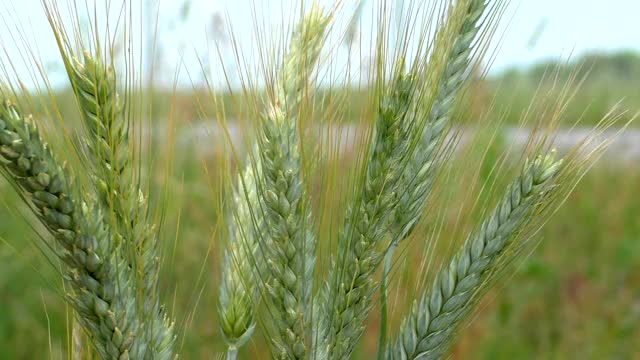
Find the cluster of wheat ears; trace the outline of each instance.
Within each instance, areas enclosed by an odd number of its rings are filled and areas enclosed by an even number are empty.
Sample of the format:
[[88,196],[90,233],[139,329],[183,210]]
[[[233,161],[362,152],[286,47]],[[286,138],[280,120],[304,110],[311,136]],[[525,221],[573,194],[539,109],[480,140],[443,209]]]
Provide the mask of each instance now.
[[[557,160],[543,139],[531,148],[538,152],[527,159],[498,202],[450,259],[442,262],[431,282],[406,314],[392,341],[387,334],[387,294],[395,249],[414,233],[423,216],[439,169],[448,158],[446,137],[453,109],[484,53],[506,2],[499,0],[455,0],[433,5],[414,5],[409,21],[397,31],[395,46],[391,47],[390,20],[381,4],[371,81],[374,95],[369,99],[373,120],[368,145],[361,153],[361,169],[325,266],[318,266],[320,236],[315,230],[301,142],[301,128],[318,85],[316,70],[342,2],[327,10],[314,3],[297,21],[281,57],[263,62],[276,65],[266,71],[267,91],[254,101],[261,104],[255,115],[256,136],[234,186],[226,229],[227,239],[221,267],[218,315],[229,359],[234,359],[258,327],[267,334],[274,358],[349,359],[365,329],[365,321],[379,300],[382,317],[379,359],[432,359],[445,357],[460,325],[468,318],[479,299],[507,265],[523,254],[532,237],[594,159],[579,156],[576,149],[563,160]],[[48,251],[56,256],[65,285],[64,294],[88,340],[79,346],[91,347],[101,359],[169,359],[177,356],[175,327],[158,294],[159,268],[158,235],[141,182],[140,165],[129,133],[133,122],[126,81],[119,81],[108,50],[100,42],[69,38],[54,3],[44,3],[82,118],[84,143],[77,146],[90,172],[89,181],[78,180],[83,169],[71,168],[44,139],[37,122],[18,101],[19,88],[10,84],[12,66],[5,65],[0,97],[0,163],[3,173],[52,236],[43,238]]]

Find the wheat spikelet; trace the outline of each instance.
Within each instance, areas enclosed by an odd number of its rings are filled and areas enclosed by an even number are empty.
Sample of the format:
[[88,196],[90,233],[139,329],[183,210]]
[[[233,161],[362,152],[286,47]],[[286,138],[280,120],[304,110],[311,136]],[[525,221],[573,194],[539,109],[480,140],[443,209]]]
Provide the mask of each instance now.
[[510,186],[496,208],[486,219],[477,230],[471,234],[462,248],[448,266],[439,271],[435,278],[431,291],[425,290],[419,302],[413,305],[410,314],[403,322],[399,336],[395,342],[388,350],[386,355],[387,359],[439,359],[444,355],[458,325],[470,310],[474,299],[492,273],[497,270],[498,264],[512,253],[513,241],[536,214],[535,209],[548,193],[562,162],[554,160],[554,154],[536,158],[532,163],[526,165],[520,175]]
[[137,313],[135,291],[128,266],[119,255],[108,227],[104,225],[100,207],[90,206],[81,200],[75,191],[69,171],[58,164],[33,123],[22,115],[16,107],[4,98],[0,106],[0,152],[3,172],[6,178],[15,183],[34,206],[33,210],[58,243],[57,254],[67,267],[64,273],[73,290],[69,295],[69,300],[79,315],[79,321],[91,336],[101,358],[142,359],[146,351],[145,339],[140,336],[141,316]]

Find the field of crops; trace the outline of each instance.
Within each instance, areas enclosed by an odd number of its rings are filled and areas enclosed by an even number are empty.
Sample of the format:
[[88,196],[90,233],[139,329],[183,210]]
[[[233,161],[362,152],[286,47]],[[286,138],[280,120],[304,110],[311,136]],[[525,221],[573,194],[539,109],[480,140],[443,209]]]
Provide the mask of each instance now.
[[[500,278],[496,286],[484,299],[470,322],[462,326],[461,337],[453,351],[454,359],[625,359],[640,358],[640,169],[640,157],[620,163],[610,154],[591,170],[539,234],[540,245],[524,260],[512,265],[516,271]],[[211,359],[224,347],[216,313],[221,252],[218,230],[222,216],[218,210],[228,188],[219,179],[229,154],[204,150],[218,146],[223,139],[204,136],[193,142],[178,143],[174,149],[161,143],[154,160],[157,164],[147,175],[155,190],[155,200],[165,197],[162,238],[161,294],[176,322],[179,352],[182,359]],[[41,229],[31,227],[33,217],[5,180],[0,182],[2,201],[0,216],[0,359],[41,359],[44,350],[53,359],[65,359],[72,342],[70,338],[71,311],[60,298],[61,280],[44,245],[37,240]],[[573,77],[589,76],[577,91],[566,113],[567,124],[579,118],[582,126],[593,126],[616,104],[628,111],[621,120],[621,125],[640,109],[640,57],[630,52],[611,55],[593,55],[559,68],[556,63],[542,64],[526,71],[511,70],[474,84],[468,92],[470,112],[462,109],[458,125],[482,128],[481,120],[468,118],[482,110],[505,119],[505,125],[516,125],[536,94],[547,92],[554,80],[562,83]],[[154,99],[155,115],[149,126],[164,126],[173,95],[173,113],[178,129],[188,129],[200,119],[216,119],[211,108],[204,108],[195,94],[185,91],[178,94],[158,93]],[[412,294],[419,276],[414,269],[421,260],[417,254],[398,264],[391,296],[391,322],[396,324],[409,305],[402,294]],[[367,324],[364,340],[357,351],[358,358],[369,359],[376,354],[378,318],[373,316]],[[506,138],[495,142],[483,163],[492,164],[511,140]],[[266,347],[264,338],[257,336],[242,351],[246,354],[259,354]],[[485,184],[495,180],[489,169],[480,166],[471,170]],[[64,110],[64,101],[73,101],[68,93],[60,93],[59,102]],[[347,158],[341,165],[348,171],[355,165]],[[451,236],[446,225],[440,235],[444,240]],[[491,107],[494,102],[509,105],[501,109]],[[168,172],[164,163],[172,160],[173,168]],[[419,246],[421,239],[416,237],[410,246]],[[458,184],[455,191],[464,192],[464,187]],[[445,245],[441,256],[448,256]],[[357,109],[357,93],[353,105]]]

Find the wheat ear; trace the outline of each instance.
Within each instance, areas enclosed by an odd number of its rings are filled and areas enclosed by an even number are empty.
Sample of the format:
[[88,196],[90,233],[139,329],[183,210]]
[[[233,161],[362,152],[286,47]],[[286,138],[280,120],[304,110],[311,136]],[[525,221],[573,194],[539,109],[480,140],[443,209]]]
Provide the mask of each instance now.
[[91,153],[91,159],[97,170],[94,179],[105,207],[113,210],[114,215],[118,217],[118,223],[122,224],[122,232],[128,235],[130,231],[124,220],[132,217],[131,205],[126,203],[131,201],[131,180],[129,174],[129,150],[128,127],[123,114],[123,104],[117,93],[115,75],[113,68],[105,66],[101,60],[99,54],[94,56],[85,51],[82,61],[63,53],[63,59],[69,62],[68,73],[75,95],[78,100],[84,124],[89,136],[86,142],[87,148]]
[[316,248],[310,226],[310,214],[303,178],[297,125],[302,101],[309,86],[311,74],[318,60],[332,13],[326,13],[314,2],[313,7],[296,26],[281,68],[274,98],[261,123],[258,144],[262,174],[261,185],[266,233],[268,238],[265,242],[266,264],[271,276],[266,284],[269,302],[273,304],[275,323],[280,335],[276,351],[278,357],[295,358],[304,358],[308,350],[307,337],[310,328],[309,323]]
[[106,224],[112,227],[112,232],[119,249],[131,268],[132,280],[135,284],[139,311],[145,320],[142,330],[147,341],[149,355],[157,359],[168,359],[173,357],[173,347],[175,339],[172,322],[167,318],[161,306],[157,288],[159,268],[158,243],[154,226],[147,221],[148,208],[146,199],[136,181],[133,159],[131,155],[129,136],[129,117],[125,116],[125,107],[129,98],[121,99],[118,93],[115,69],[103,60],[100,42],[97,35],[92,47],[94,54],[85,49],[81,60],[76,57],[61,24],[59,16],[55,10],[46,6],[47,17],[53,32],[74,93],[77,98],[87,136],[84,138],[91,162],[95,170],[91,177],[100,200]]
[[[474,43],[480,30],[478,23],[482,15],[487,9],[489,1],[481,0],[473,0],[459,3],[454,10],[462,15],[450,14],[452,18],[462,18],[461,23],[445,22],[444,26],[454,27],[453,35],[447,35],[448,31],[442,31],[435,48],[443,48],[442,52],[435,49],[434,54],[444,54],[444,67],[439,79],[434,99],[427,96],[416,96],[413,106],[414,112],[411,121],[407,121],[406,137],[410,139],[408,156],[403,156],[407,160],[399,182],[398,190],[394,194],[397,198],[390,229],[391,243],[385,255],[380,291],[381,311],[380,354],[384,352],[386,338],[387,298],[386,294],[394,253],[398,243],[407,237],[419,221],[426,200],[431,190],[438,166],[436,157],[453,107],[469,75],[474,47],[478,48],[482,44]],[[417,69],[413,68],[412,75],[418,79]],[[402,160],[401,154],[397,157]]]
[[453,46],[447,44],[442,46],[448,47],[449,51],[445,52],[444,67],[437,86],[435,98],[429,100],[427,96],[420,99],[425,104],[416,104],[416,111],[408,129],[407,137],[414,137],[415,148],[402,174],[401,182],[401,191],[397,192],[398,198],[394,215],[392,230],[394,241],[399,241],[405,238],[411,231],[419,219],[423,207],[430,190],[436,171],[436,156],[454,104],[469,76],[473,52],[480,44],[474,43],[480,30],[478,23],[491,1],[483,0],[468,0],[460,2],[455,11],[461,13],[461,24],[456,26],[453,36],[440,39],[452,42]]
[[363,331],[363,324],[371,307],[375,285],[373,275],[382,257],[379,247],[388,229],[388,221],[394,204],[393,189],[400,174],[399,165],[394,156],[399,147],[407,146],[401,132],[411,101],[413,82],[407,77],[399,73],[381,98],[375,126],[375,134],[372,142],[362,190],[355,201],[356,205],[347,209],[347,224],[340,234],[338,245],[339,252],[337,262],[332,268],[328,286],[324,288],[320,300],[324,315],[316,320],[320,321],[319,337],[321,358],[329,357],[344,358],[349,356]]
[[73,290],[67,297],[79,315],[79,321],[93,340],[97,351],[102,358],[117,359],[142,359],[146,351],[145,337],[140,337],[141,318],[136,307],[136,294],[131,279],[130,269],[119,255],[108,226],[104,225],[100,207],[86,205],[74,191],[71,173],[58,163],[40,135],[34,124],[20,113],[16,107],[5,98],[0,105],[0,152],[3,172],[6,178],[13,182],[33,205],[33,210],[58,243],[56,253],[66,266],[64,273]]
[[544,201],[553,184],[555,176],[560,169],[562,162],[554,160],[554,153],[543,157],[541,156],[525,166],[521,174],[510,186],[496,208],[475,232],[471,233],[461,250],[454,257],[449,266],[437,272],[431,291],[425,290],[420,300],[412,306],[410,314],[404,321],[397,339],[387,352],[386,359],[440,359],[446,352],[454,332],[467,313],[472,309],[473,302],[489,278],[510,255],[514,254],[514,241],[536,214],[535,211]]
[[112,67],[105,66],[98,54],[93,56],[86,51],[82,62],[63,53],[63,58],[67,64],[67,70],[83,116],[85,126],[88,130],[87,147],[91,153],[91,159],[97,171],[92,177],[102,203],[105,214],[105,221],[114,225],[125,257],[134,271],[134,280],[140,293],[138,297],[141,313],[146,316],[144,330],[150,347],[150,351],[155,359],[168,359],[172,357],[174,338],[172,324],[161,309],[156,287],[158,281],[159,261],[154,229],[146,220],[147,206],[145,197],[135,184],[129,147],[128,125],[123,112],[123,106],[117,92],[115,74]]
[[262,229],[264,221],[260,211],[252,211],[252,207],[259,203],[257,192],[255,171],[261,170],[249,161],[238,182],[238,186],[234,193],[235,216],[230,225],[229,238],[225,252],[222,268],[222,279],[219,300],[218,312],[221,323],[221,328],[228,346],[228,359],[234,359],[238,349],[248,341],[256,327],[255,311],[254,309],[257,291],[257,279],[263,272],[264,265],[258,263],[259,257],[256,229]]
[[92,164],[96,171],[92,173],[92,178],[107,217],[106,221],[117,228],[118,241],[125,240],[122,248],[135,271],[142,297],[148,302],[152,300],[157,302],[155,291],[159,267],[159,261],[154,226],[147,221],[148,208],[147,201],[139,186],[134,169],[134,164],[129,136],[130,117],[124,113],[131,110],[130,98],[121,99],[118,92],[116,74],[108,56],[103,57],[101,42],[96,32],[91,46],[92,52],[86,49],[82,40],[76,40],[77,46],[84,50],[81,58],[74,54],[74,49],[64,29],[63,22],[54,4],[45,4],[45,12],[53,33],[75,96],[78,102],[87,136],[85,140]]

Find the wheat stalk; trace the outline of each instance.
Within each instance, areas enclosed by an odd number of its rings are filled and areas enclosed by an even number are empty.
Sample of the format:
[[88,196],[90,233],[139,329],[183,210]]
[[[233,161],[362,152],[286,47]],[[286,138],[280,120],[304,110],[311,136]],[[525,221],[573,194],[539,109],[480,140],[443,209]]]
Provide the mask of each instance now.
[[532,163],[526,164],[521,174],[510,186],[496,208],[482,223],[478,230],[470,234],[463,247],[448,265],[437,273],[431,291],[426,289],[420,300],[412,306],[410,314],[404,321],[397,339],[385,356],[390,359],[439,359],[444,355],[458,325],[470,310],[474,299],[491,275],[499,269],[498,265],[513,253],[514,242],[520,233],[532,219],[536,215],[535,211],[549,191],[563,162],[554,160],[554,154],[536,158]]

